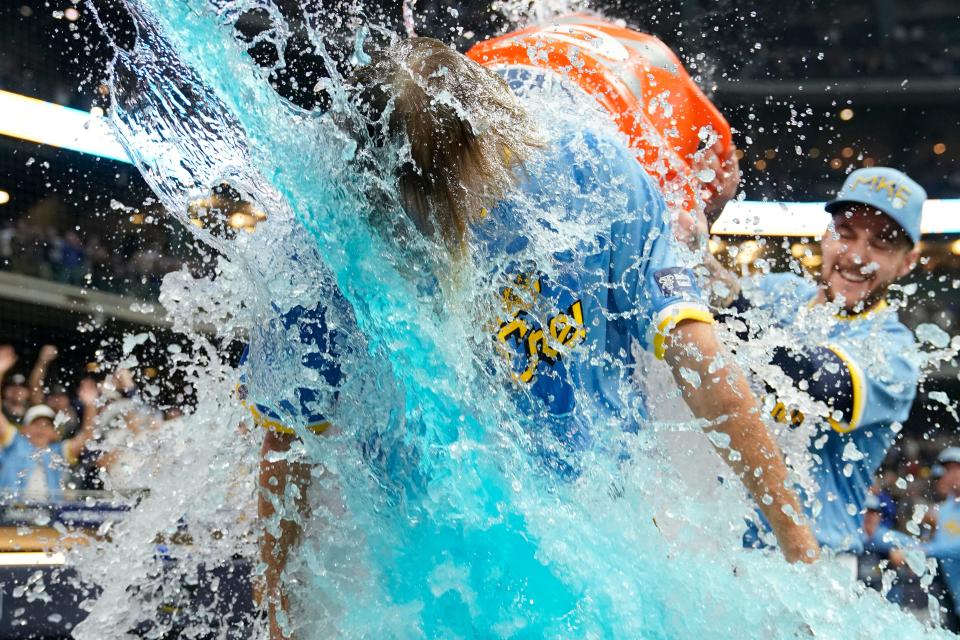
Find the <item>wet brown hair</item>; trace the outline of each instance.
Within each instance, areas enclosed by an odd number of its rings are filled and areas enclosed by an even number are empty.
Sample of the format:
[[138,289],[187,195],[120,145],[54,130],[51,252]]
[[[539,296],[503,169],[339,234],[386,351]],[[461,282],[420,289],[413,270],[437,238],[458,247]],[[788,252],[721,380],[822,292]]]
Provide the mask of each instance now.
[[371,52],[369,63],[356,68],[353,79],[358,91],[358,104],[368,123],[367,143],[383,146],[400,142],[408,152],[395,168],[400,203],[418,228],[427,235],[438,236],[453,253],[463,252],[470,223],[483,215],[484,209],[494,206],[516,182],[519,168],[541,144],[534,123],[501,77],[440,42],[429,38],[410,38]]

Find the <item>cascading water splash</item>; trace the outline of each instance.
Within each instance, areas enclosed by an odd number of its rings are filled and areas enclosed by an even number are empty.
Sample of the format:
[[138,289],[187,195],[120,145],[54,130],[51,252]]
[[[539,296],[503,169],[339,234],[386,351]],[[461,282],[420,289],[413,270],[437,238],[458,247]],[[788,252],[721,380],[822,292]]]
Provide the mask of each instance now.
[[[154,445],[166,455],[166,467],[142,472],[152,492],[108,543],[78,553],[81,570],[103,588],[77,638],[119,637],[151,611],[126,593],[132,585],[151,584],[155,533],[184,525],[195,535],[194,550],[177,558],[183,575],[241,549],[248,554],[261,528],[278,525],[253,521],[252,498],[259,432],[237,430],[245,415],[232,393],[240,377],[192,322],[196,315],[213,325],[218,338],[250,337],[296,306],[327,305],[329,323],[343,330],[349,349],[342,363],[345,377],[330,418],[339,432],[317,438],[292,411],[280,416],[302,439],[287,456],[312,465],[311,514],[298,516],[292,494],[278,505],[303,528],[303,540],[288,568],[288,579],[298,581],[290,623],[298,637],[621,637],[628,638],[859,637],[877,628],[911,638],[928,631],[877,595],[844,586],[828,564],[793,568],[771,553],[742,551],[740,522],[751,511],[734,482],[692,489],[683,459],[664,457],[660,423],[631,436],[612,429],[605,447],[628,455],[587,454],[576,483],[545,476],[530,453],[522,423],[511,416],[509,399],[478,352],[475,327],[485,308],[484,274],[465,274],[459,293],[436,283],[430,246],[399,248],[382,235],[363,195],[373,184],[351,164],[356,145],[330,115],[304,111],[279,98],[233,36],[232,17],[264,3],[193,0],[125,0],[138,30],[136,47],[116,52],[112,117],[121,140],[164,205],[187,225],[186,204],[227,181],[269,215],[254,233],[226,242],[198,229],[198,236],[223,255],[217,278],[201,280],[182,272],[166,279],[162,301],[181,330],[192,336],[202,357],[185,364],[199,392],[196,411]],[[292,335],[264,361],[250,360],[246,369],[272,371],[252,400],[291,399],[292,388],[310,374],[301,363],[313,348]],[[528,250],[531,259],[578,246],[571,239],[593,238],[614,207],[598,198],[597,219],[544,234]],[[344,83],[331,64],[325,85],[341,118],[361,118],[344,99]],[[537,105],[544,117],[583,119],[548,104]],[[327,34],[317,31],[310,36],[319,47]],[[201,637],[203,621],[184,635]],[[348,305],[333,304],[339,290]]]

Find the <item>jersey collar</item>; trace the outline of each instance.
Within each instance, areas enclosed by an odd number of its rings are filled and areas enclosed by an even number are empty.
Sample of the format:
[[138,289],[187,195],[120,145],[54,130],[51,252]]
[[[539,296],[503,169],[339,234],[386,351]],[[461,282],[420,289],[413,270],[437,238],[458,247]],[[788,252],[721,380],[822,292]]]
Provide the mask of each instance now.
[[[889,307],[887,300],[880,300],[868,309],[855,313],[850,314],[841,312],[835,314],[834,318],[838,320],[847,321],[859,320],[866,319],[883,311]],[[815,306],[816,295],[809,302],[807,307],[811,309]]]

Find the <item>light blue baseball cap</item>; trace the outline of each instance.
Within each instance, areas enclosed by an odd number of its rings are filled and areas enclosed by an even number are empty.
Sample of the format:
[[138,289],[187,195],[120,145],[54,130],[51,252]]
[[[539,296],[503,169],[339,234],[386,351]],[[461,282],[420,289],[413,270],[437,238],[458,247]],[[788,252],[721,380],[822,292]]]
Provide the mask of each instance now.
[[914,243],[919,242],[921,220],[923,205],[927,198],[925,190],[917,183],[903,173],[893,168],[876,167],[858,169],[849,175],[834,200],[826,204],[825,208],[829,213],[834,213],[845,205],[858,203],[873,207],[889,216],[904,230]]
[[945,465],[951,463],[960,464],[960,447],[953,446],[944,448],[939,454],[935,464],[932,469],[932,473],[934,477],[941,477],[946,471]]

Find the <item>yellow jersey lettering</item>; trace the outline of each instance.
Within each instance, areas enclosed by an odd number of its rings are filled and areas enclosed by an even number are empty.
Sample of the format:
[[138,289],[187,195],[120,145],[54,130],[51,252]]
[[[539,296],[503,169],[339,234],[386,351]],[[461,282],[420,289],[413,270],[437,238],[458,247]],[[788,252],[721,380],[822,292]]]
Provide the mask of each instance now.
[[[561,348],[570,349],[586,338],[582,303],[577,299],[567,310],[548,318],[542,324],[531,317],[531,298],[541,293],[540,279],[532,280],[524,276],[517,276],[514,281],[520,291],[509,287],[503,290],[502,295],[504,306],[512,318],[501,325],[495,337],[501,343],[512,342],[525,360],[521,365],[525,367],[522,372],[513,374],[515,378],[525,383],[531,382],[536,374],[537,368],[542,361],[553,367],[562,357]],[[510,350],[504,353],[509,359],[519,355],[516,351]]]
[[[542,329],[537,329],[530,332],[527,339],[528,368],[521,376],[521,380],[528,382],[533,376],[539,363],[541,354],[543,353],[543,349],[546,345],[546,339]],[[553,359],[549,357],[548,361]]]
[[778,400],[776,404],[770,413],[771,417],[777,422],[781,424],[785,424],[789,423],[792,427],[798,427],[804,423],[805,419],[805,415],[800,411],[796,409],[788,409],[783,402]]
[[793,410],[791,414],[791,425],[794,427],[798,427],[802,425],[805,420],[805,416],[801,411],[797,410]]
[[549,324],[550,336],[559,344],[565,346],[571,346],[578,341],[583,339],[586,335],[586,331],[583,327],[582,305],[579,300],[571,305],[567,314],[561,313],[550,319]]
[[518,317],[515,318],[501,327],[497,335],[498,340],[502,342],[507,342],[515,334],[517,334],[517,340],[522,340],[526,335],[529,329],[524,321]]
[[786,408],[783,403],[778,401],[773,409],[770,414],[776,422],[781,423],[786,423]]

